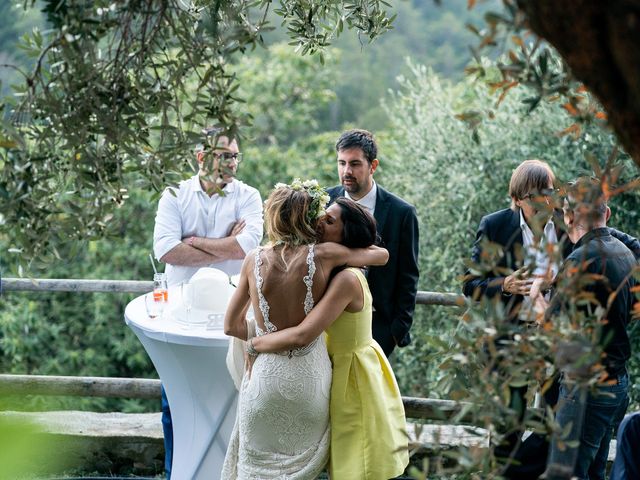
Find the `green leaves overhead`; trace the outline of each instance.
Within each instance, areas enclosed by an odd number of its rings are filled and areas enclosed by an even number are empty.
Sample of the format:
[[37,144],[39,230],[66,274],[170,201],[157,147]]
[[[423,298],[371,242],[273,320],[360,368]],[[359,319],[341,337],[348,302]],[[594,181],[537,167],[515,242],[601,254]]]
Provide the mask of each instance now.
[[[570,115],[566,128],[557,130],[559,134],[577,136],[582,130],[582,124],[593,122],[601,123],[608,118],[602,108],[588,92],[584,85],[575,78],[567,64],[551,45],[530,32],[525,12],[512,0],[501,0],[501,11],[489,11],[484,14],[484,26],[467,25],[468,29],[478,37],[478,45],[472,49],[475,61],[465,69],[467,74],[481,78],[492,78],[490,85],[492,92],[498,94],[495,107],[500,105],[509,91],[516,87],[524,87],[529,95],[522,100],[524,107],[523,112],[529,114],[539,106],[542,101],[551,102],[560,101],[572,108],[565,108]],[[497,47],[499,51],[497,59],[491,62],[483,61],[481,55],[494,55]],[[477,139],[477,124],[468,123]],[[497,73],[500,77],[494,79]]]
[[[225,125],[233,134],[251,119],[238,108],[238,81],[228,68],[231,61],[262,43],[262,34],[270,29],[265,18],[273,2],[264,0],[45,0],[40,3],[25,1],[24,9],[41,8],[50,28],[37,30],[23,38],[19,47],[34,62],[5,103],[0,140],[0,192],[7,193],[0,221],[0,235],[6,236],[8,247],[22,254],[15,260],[25,265],[36,256],[44,259],[54,253],[54,243],[101,236],[108,227],[109,214],[126,200],[131,187],[158,189],[192,171],[186,168],[194,146],[201,140],[201,128],[212,123]],[[281,1],[278,9],[292,41],[302,54],[321,51],[342,31],[344,24],[371,40],[391,28],[392,17],[385,12],[389,4],[376,0],[311,2],[304,0]]]

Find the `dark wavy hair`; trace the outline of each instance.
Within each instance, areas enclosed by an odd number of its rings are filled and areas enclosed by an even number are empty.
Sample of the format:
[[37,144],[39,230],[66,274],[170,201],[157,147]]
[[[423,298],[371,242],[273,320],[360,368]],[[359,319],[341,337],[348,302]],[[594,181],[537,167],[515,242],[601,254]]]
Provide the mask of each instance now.
[[351,248],[365,248],[380,243],[380,238],[377,232],[375,219],[367,210],[357,203],[345,197],[339,197],[333,202],[340,206],[341,212],[341,219],[343,224],[342,237],[341,243],[345,246]]
[[336,152],[343,150],[348,150],[353,148],[357,148],[361,149],[368,163],[371,164],[377,157],[377,145],[372,133],[366,130],[360,129],[352,129],[342,133],[335,145]]

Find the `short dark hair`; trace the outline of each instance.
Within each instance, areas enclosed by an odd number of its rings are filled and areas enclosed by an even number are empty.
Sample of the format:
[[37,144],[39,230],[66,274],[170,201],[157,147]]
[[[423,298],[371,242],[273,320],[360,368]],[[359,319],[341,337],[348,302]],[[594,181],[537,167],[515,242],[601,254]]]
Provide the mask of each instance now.
[[208,138],[213,137],[216,139],[216,144],[221,137],[227,137],[229,144],[235,140],[238,145],[241,145],[235,128],[226,127],[220,124],[214,124],[206,127],[202,128],[201,133],[204,137],[204,141],[196,146],[196,152],[203,151],[209,148]]
[[376,220],[370,212],[354,201],[345,197],[338,197],[334,202],[340,206],[341,212],[341,218],[343,225],[341,244],[349,248],[365,248],[378,243],[380,239],[377,233]]
[[367,161],[370,165],[377,156],[377,145],[372,133],[366,130],[360,129],[352,129],[341,134],[335,145],[336,152],[355,148],[361,149],[364,154]]

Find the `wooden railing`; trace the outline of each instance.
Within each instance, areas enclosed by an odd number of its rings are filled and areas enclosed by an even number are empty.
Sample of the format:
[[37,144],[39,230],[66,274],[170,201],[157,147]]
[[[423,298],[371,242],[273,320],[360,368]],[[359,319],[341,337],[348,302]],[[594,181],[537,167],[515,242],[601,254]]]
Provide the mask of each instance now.
[[[5,375],[0,375],[0,395],[31,395],[86,396],[132,398],[160,398],[160,381],[148,379],[94,377],[45,376],[33,375]],[[144,293],[152,290],[154,284],[150,281],[100,280],[78,279],[45,279],[1,278],[0,283],[0,292],[5,294],[9,292],[79,292]],[[438,420],[457,415],[463,407],[463,403],[444,400],[403,397],[407,417]],[[418,291],[415,304],[451,306],[463,306],[466,302],[462,295],[450,293]],[[457,421],[462,422],[469,419],[464,418]]]
[[[44,292],[99,292],[122,293],[143,293],[151,291],[154,284],[150,281],[99,280],[73,279],[35,279],[13,278],[1,278],[0,283],[0,292],[17,292],[21,291]],[[465,297],[456,293],[417,291],[416,304],[428,305],[461,306],[465,305]]]
[[42,292],[98,292],[121,293],[143,293],[150,292],[154,286],[152,281],[99,280],[77,279],[39,279],[17,278],[2,278],[0,281],[0,292],[17,292],[21,291]]
[[[75,396],[121,398],[156,399],[160,402],[160,380],[148,379],[102,377],[51,376],[33,375],[20,375],[0,374],[0,396],[14,395]],[[456,402],[448,400],[415,398],[416,397],[403,397],[406,417],[434,420],[445,420],[453,417],[468,409],[471,405],[465,402]],[[461,424],[471,422],[471,417],[465,413],[456,423]]]
[[[80,396],[121,398],[160,399],[160,381],[152,379],[23,375],[14,375],[0,374],[0,397],[5,396],[43,395],[48,396]],[[0,294],[11,292],[79,292],[144,293],[152,290],[153,283],[148,281],[95,280],[81,279],[40,279],[0,278]],[[478,425],[478,419],[474,420],[473,412],[478,410],[478,406],[465,402],[426,398],[402,397],[407,418],[439,421],[450,425],[441,427],[452,429],[448,442],[453,445],[463,442],[459,432],[453,432],[457,425]],[[415,304],[463,307],[469,302],[461,294],[452,293],[418,291]],[[488,438],[482,428],[477,428],[468,441],[473,445],[483,444],[487,446]],[[438,430],[427,443],[434,441],[441,446],[445,442],[442,436],[444,430]],[[540,419],[544,413],[541,409],[531,408],[529,414]],[[419,445],[424,445],[423,434],[418,432],[415,438]],[[608,460],[612,460],[615,454],[615,446],[612,444]],[[82,412],[68,412],[69,417],[66,421]],[[1,416],[18,412],[0,412]],[[83,422],[91,421],[83,418]],[[100,425],[101,433],[104,427]]]

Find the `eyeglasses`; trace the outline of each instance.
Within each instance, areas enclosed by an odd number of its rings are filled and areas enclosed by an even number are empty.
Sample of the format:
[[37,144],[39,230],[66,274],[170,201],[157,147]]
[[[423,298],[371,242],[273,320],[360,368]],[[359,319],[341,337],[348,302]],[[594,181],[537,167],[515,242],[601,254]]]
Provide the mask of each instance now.
[[214,152],[213,154],[215,159],[219,160],[222,163],[227,165],[234,162],[238,164],[242,162],[243,158],[243,154],[239,152],[238,153],[224,152]]
[[531,192],[526,194],[521,198],[524,200],[529,200],[541,197],[549,197],[559,193],[561,189],[554,188],[552,189],[543,189],[540,191]]

